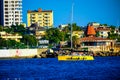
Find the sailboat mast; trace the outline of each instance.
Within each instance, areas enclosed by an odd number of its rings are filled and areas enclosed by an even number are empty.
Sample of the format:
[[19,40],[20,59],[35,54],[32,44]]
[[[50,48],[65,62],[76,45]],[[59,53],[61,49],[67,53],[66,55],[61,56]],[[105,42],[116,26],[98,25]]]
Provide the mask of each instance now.
[[71,50],[73,48],[72,37],[72,28],[73,16],[73,8],[74,4],[72,4],[72,8],[71,19],[71,27],[70,25],[71,29]]

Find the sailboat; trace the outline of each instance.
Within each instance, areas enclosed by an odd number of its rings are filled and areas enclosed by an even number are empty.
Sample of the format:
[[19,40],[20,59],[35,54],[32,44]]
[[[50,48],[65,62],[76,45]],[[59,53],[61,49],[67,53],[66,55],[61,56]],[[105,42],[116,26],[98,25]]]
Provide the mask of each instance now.
[[73,14],[73,8],[74,4],[72,4],[72,9],[71,22],[71,54],[69,55],[58,55],[58,60],[61,61],[70,61],[83,60],[94,60],[94,57],[91,55],[86,55],[85,53],[89,54],[88,53],[88,51],[77,51],[73,50],[73,49],[72,45],[73,47],[72,42],[72,28]]

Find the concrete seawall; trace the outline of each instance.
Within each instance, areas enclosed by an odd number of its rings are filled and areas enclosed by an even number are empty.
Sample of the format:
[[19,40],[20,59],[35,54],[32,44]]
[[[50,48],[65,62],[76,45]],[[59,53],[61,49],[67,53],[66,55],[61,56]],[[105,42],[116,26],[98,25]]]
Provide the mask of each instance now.
[[40,55],[41,53],[46,51],[48,49],[0,49],[0,58],[12,58],[21,57],[25,58],[23,57],[27,58],[34,57],[36,55]]

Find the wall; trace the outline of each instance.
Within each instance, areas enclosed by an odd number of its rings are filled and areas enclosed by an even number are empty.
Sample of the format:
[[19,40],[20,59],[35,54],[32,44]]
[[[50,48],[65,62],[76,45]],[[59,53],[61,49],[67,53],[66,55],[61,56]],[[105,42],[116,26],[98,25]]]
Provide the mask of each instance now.
[[37,55],[38,51],[37,53],[37,49],[10,49],[6,50],[8,49],[4,50],[1,49],[0,52],[0,58],[11,57],[16,57],[14,56],[23,57],[31,57]]

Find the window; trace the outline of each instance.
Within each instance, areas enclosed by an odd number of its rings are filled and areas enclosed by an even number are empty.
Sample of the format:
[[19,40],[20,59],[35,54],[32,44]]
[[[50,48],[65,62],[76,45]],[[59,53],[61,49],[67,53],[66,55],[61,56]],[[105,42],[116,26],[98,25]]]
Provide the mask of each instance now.
[[8,3],[8,1],[5,1],[5,3]]
[[5,10],[8,10],[8,8],[5,8]]
[[8,7],[8,5],[5,5],[5,7]]
[[100,33],[103,34],[103,32]]

